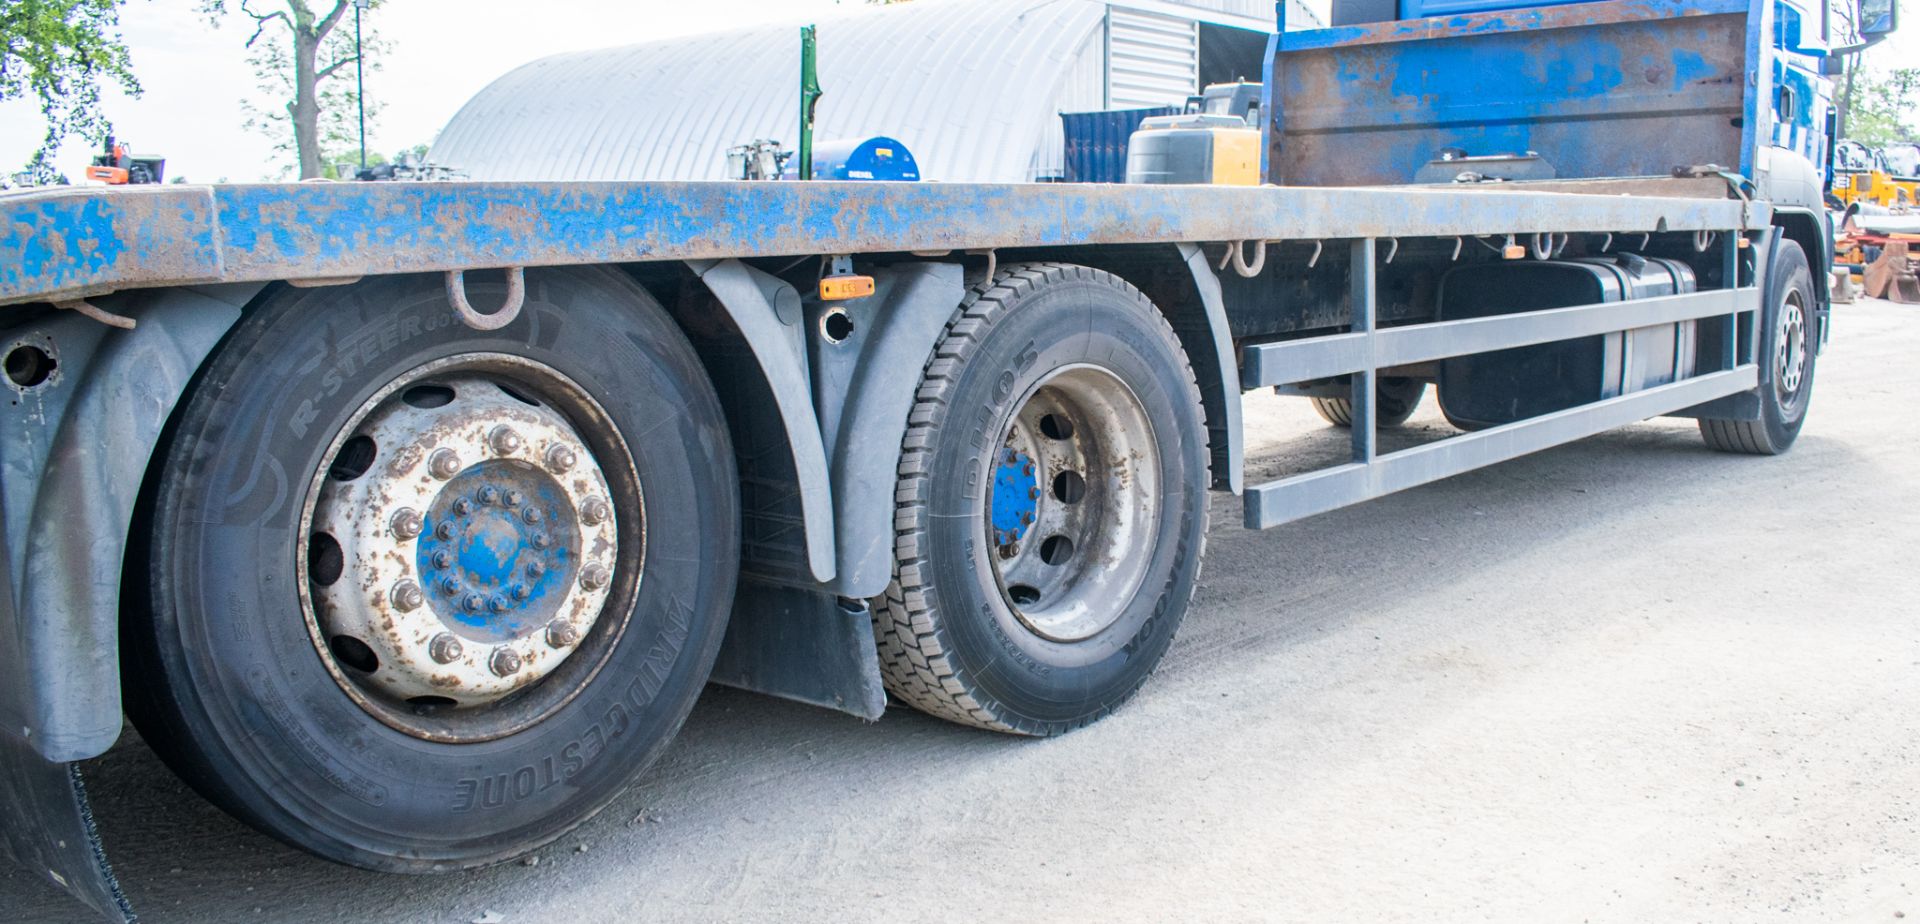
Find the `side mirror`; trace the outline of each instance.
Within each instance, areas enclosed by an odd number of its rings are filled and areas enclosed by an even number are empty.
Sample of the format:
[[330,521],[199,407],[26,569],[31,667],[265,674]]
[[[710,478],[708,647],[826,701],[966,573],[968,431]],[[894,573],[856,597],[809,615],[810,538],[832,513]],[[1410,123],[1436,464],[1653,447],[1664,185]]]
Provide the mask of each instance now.
[[1895,0],[1860,0],[1859,34],[1867,38],[1883,36],[1893,32],[1897,28],[1898,6]]

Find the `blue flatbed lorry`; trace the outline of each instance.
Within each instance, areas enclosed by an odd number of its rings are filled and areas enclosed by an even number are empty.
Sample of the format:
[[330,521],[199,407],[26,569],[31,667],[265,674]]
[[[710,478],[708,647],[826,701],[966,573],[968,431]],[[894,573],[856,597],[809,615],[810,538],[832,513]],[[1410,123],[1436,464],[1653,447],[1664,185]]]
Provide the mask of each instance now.
[[[338,862],[399,873],[473,868],[525,854],[602,808],[661,752],[709,679],[878,718],[889,697],[953,721],[1017,734],[1056,735],[1098,719],[1133,694],[1171,643],[1199,578],[1211,490],[1242,495],[1246,526],[1263,529],[1657,415],[1694,416],[1715,450],[1785,452],[1801,427],[1829,322],[1826,184],[1832,64],[1893,27],[1886,0],[1823,8],[1792,0],[1620,0],[1507,9],[1475,0],[1464,12],[1430,3],[1384,21],[1273,35],[1261,98],[1264,186],[600,182],[241,185],[27,191],[0,197],[0,338],[8,397],[0,421],[0,840],[12,856],[108,916],[131,918],[89,816],[80,770],[133,724],[159,755],[210,801],[273,836]],[[1353,436],[1350,462],[1262,484],[1243,485],[1240,395],[1268,388],[1305,398]],[[1460,434],[1384,453],[1377,431],[1403,422],[1430,385]]]

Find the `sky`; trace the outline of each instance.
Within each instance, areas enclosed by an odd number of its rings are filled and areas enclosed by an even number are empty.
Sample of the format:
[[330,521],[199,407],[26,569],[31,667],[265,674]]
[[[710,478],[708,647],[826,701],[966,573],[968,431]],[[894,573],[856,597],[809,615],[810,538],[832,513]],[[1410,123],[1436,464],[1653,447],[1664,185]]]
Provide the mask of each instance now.
[[[368,96],[385,102],[385,110],[369,129],[369,149],[390,154],[431,140],[465,101],[496,77],[521,64],[554,53],[778,22],[800,23],[851,11],[858,1],[814,0],[389,0],[367,18],[392,45],[383,70],[368,75]],[[194,11],[198,0],[128,0],[122,14],[123,33],[146,94],[137,101],[110,91],[105,104],[119,136],[141,153],[167,157],[167,178],[183,177],[195,182],[277,180],[289,158],[275,153],[266,137],[244,129],[243,99],[257,94],[243,45],[252,28],[241,16],[215,27]],[[10,171],[28,160],[45,130],[31,100],[0,103],[0,170]],[[1902,0],[1904,31],[1867,54],[1871,67],[1920,66],[1920,0]],[[63,149],[57,163],[68,175],[79,178],[94,151],[76,140]]]

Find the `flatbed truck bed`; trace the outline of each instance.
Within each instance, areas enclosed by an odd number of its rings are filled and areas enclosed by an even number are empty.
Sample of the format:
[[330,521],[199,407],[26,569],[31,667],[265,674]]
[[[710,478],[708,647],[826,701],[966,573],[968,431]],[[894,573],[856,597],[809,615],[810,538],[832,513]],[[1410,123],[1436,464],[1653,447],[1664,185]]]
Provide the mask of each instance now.
[[29,190],[0,194],[0,246],[24,258],[0,267],[0,304],[56,299],[66,294],[158,286],[337,278],[375,274],[487,268],[889,252],[1235,241],[1496,236],[1578,232],[1619,233],[1765,228],[1770,214],[1765,204],[1730,200],[1722,180],[1589,181],[1576,193],[1530,191],[1523,185],[1344,187],[1220,187],[1041,184],[641,182],[302,184]]

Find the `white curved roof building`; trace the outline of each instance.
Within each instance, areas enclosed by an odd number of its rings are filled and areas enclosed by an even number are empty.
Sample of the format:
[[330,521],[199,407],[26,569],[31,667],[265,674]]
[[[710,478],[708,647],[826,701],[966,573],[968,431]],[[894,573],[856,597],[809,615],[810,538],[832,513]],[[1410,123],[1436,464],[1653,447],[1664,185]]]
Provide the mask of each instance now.
[[[1204,83],[1258,77],[1273,5],[1263,0],[918,0],[818,22],[819,74],[824,93],[816,113],[816,140],[889,134],[907,145],[927,180],[1020,182],[1060,176],[1063,151],[1059,112],[1178,104]],[[430,157],[478,180],[723,179],[726,149],[758,139],[777,139],[790,151],[797,145],[799,22],[558,55],[531,62],[502,76],[467,103],[439,135]],[[1289,25],[1318,22],[1299,6],[1289,10]]]

